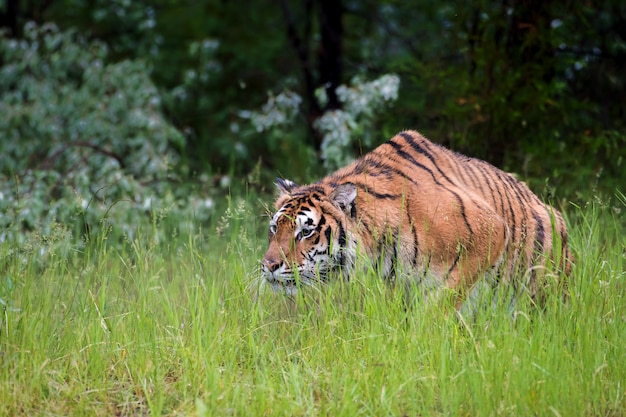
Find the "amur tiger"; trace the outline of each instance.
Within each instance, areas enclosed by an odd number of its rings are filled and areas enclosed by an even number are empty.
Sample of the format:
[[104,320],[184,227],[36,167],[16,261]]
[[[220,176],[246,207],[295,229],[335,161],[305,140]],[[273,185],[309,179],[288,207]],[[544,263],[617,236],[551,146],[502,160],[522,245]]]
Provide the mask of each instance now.
[[537,276],[548,262],[567,275],[571,267],[566,228],[562,214],[542,202],[524,183],[486,162],[459,154],[431,142],[415,131],[403,131],[349,165],[310,185],[298,185],[286,179],[277,179],[279,195],[275,203],[276,212],[269,222],[269,247],[262,262],[262,274],[274,289],[294,293],[298,286],[327,281],[340,271],[345,279],[358,272],[355,268],[359,256],[365,257],[388,280],[408,279],[428,290],[449,288],[456,291],[458,308],[470,289],[483,277],[493,285],[504,283],[523,284],[533,296],[537,289]]

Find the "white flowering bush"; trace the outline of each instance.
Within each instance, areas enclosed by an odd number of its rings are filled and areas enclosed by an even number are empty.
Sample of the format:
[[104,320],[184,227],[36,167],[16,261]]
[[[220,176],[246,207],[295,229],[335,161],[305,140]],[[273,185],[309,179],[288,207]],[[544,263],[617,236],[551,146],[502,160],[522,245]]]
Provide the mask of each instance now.
[[353,133],[358,127],[357,122],[353,115],[346,111],[340,110],[326,111],[321,117],[315,121],[315,126],[323,135],[323,141],[321,145],[321,153],[325,166],[329,168],[336,168],[344,165],[354,157],[350,149],[352,142]]
[[386,74],[377,79],[370,82],[364,82],[357,78],[353,80],[350,87],[343,85],[339,86],[336,91],[338,98],[343,104],[345,111],[354,116],[373,116],[375,112],[383,108],[389,103],[395,101],[398,97],[400,81],[399,76],[392,74]]
[[290,125],[293,121],[300,110],[302,99],[300,95],[292,91],[286,90],[275,96],[270,93],[267,101],[262,107],[261,111],[243,111],[239,114],[241,118],[250,119],[257,132],[261,132]]
[[[359,140],[366,145],[371,145],[372,140],[370,127],[379,112],[383,110],[398,98],[400,80],[398,76],[393,74],[386,74],[375,80],[369,82],[365,82],[358,78],[354,79],[350,86],[342,85],[337,88],[336,92],[339,100],[342,104],[342,109],[327,111],[313,123],[314,128],[322,135],[321,154],[325,167],[329,169],[334,169],[344,165],[354,159],[353,145],[355,141]],[[259,132],[282,130],[292,125],[296,116],[299,112],[302,99],[297,93],[287,90],[275,96],[270,94],[267,102],[263,105],[261,111],[240,111],[240,117],[250,120],[255,128]],[[318,88],[316,92],[316,98],[322,107],[326,105],[327,100],[325,88]]]
[[[358,139],[367,145],[371,145],[372,140],[369,127],[373,121],[377,113],[396,100],[398,95],[400,80],[397,75],[387,74],[370,82],[363,82],[356,77],[350,86],[340,85],[335,92],[344,109],[328,111],[315,122],[314,126],[323,136],[321,151],[325,166],[330,169],[338,168],[350,162],[354,157],[352,143]],[[319,89],[317,93],[318,97],[324,100],[324,89]]]
[[174,210],[197,208],[196,215],[201,219],[208,216],[212,203],[178,194],[172,184],[178,180],[170,166],[178,161],[178,150],[184,145],[183,136],[162,116],[160,95],[150,79],[148,69],[142,61],[106,62],[107,47],[99,42],[88,42],[72,31],[61,31],[51,23],[40,27],[28,23],[24,30],[24,39],[17,40],[2,36],[0,41],[0,131],[0,240],[24,241],[29,233],[48,234],[60,224],[71,232],[84,233],[102,227],[105,219],[107,228],[114,228],[132,238],[139,224],[157,220]]

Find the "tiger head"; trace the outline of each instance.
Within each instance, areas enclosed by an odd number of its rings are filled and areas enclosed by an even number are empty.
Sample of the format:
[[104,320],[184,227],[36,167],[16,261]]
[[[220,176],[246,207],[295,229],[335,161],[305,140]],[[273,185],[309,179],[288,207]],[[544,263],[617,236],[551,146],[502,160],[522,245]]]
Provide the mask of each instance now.
[[262,262],[262,274],[275,290],[283,289],[289,295],[296,292],[298,282],[303,285],[327,281],[331,272],[343,269],[347,271],[353,264],[355,243],[351,232],[354,228],[356,215],[355,201],[357,192],[356,186],[351,183],[338,184],[334,189],[327,191],[328,187],[318,184],[299,186],[288,180],[278,179],[276,184],[280,192],[275,204],[276,212],[272,217],[269,224],[269,247]]

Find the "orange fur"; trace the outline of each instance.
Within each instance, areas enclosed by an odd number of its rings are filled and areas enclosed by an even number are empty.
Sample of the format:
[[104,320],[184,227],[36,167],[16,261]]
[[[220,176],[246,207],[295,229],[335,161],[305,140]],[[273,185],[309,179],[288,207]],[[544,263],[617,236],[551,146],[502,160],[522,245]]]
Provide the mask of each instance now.
[[[464,156],[432,143],[415,131],[404,131],[349,165],[311,185],[299,186],[287,180],[278,180],[280,194],[275,204],[277,212],[270,223],[269,246],[263,261],[263,274],[275,288],[295,289],[295,268],[304,283],[328,279],[330,271],[341,270],[348,276],[352,273],[358,252],[364,255],[389,279],[395,279],[399,272],[418,281],[431,281],[426,285],[451,288],[463,295],[485,274],[491,273],[494,281],[514,281],[529,275],[528,289],[535,295],[537,270],[550,261],[568,274],[570,270],[570,256],[567,244],[567,231],[561,214],[541,201],[527,186],[510,175],[481,160]],[[555,235],[560,243],[555,247]]]

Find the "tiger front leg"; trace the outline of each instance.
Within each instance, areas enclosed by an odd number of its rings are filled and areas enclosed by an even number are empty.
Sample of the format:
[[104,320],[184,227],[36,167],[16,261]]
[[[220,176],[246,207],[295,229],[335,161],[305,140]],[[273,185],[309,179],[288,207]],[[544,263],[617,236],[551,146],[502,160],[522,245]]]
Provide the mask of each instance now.
[[473,204],[466,204],[463,209],[453,204],[437,207],[436,212],[429,216],[431,220],[420,229],[419,241],[424,242],[421,263],[425,267],[423,277],[420,281],[429,302],[439,300],[452,294],[454,303],[458,309],[476,283],[493,272],[497,271],[505,256],[508,238],[508,230],[505,220],[496,213],[487,205],[474,200]]
[[454,291],[453,295],[455,307],[459,310],[469,295],[477,285],[484,287],[493,287],[497,276],[500,272],[500,268],[505,259],[508,240],[508,228],[504,220],[494,212],[484,211],[476,214],[473,222],[474,226],[470,239],[460,240],[457,244],[456,256],[450,267],[446,281],[446,286]]

